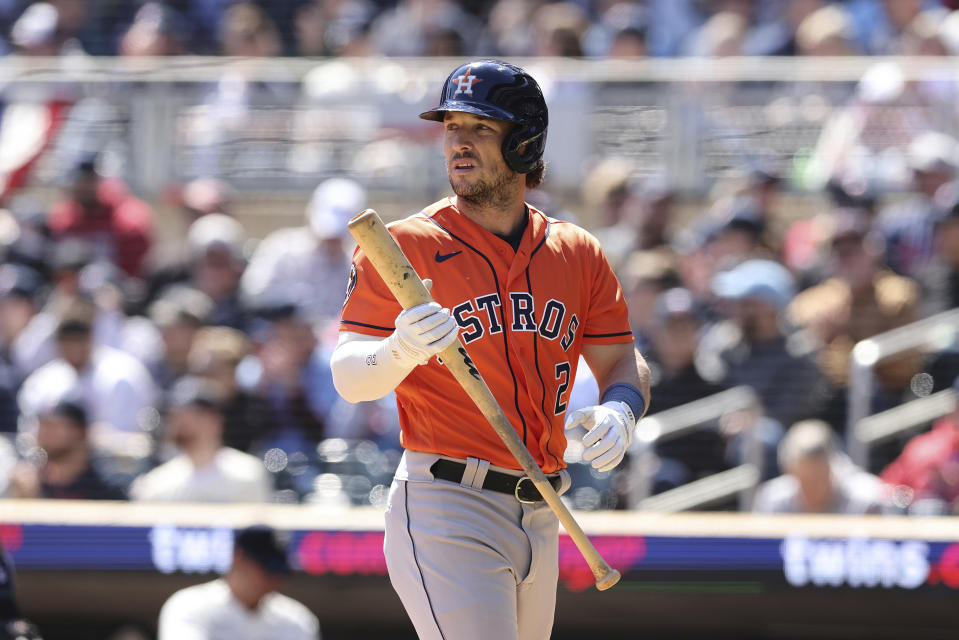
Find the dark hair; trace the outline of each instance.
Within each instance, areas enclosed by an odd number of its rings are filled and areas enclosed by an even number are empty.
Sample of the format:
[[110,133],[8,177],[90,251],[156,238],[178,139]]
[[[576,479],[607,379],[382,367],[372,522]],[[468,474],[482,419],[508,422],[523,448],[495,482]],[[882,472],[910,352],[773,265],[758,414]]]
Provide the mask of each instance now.
[[41,415],[64,417],[77,426],[84,428],[88,427],[88,417],[85,408],[77,401],[73,399],[63,399]]
[[539,187],[543,183],[546,167],[545,162],[540,158],[536,167],[529,172],[525,174],[525,184],[528,189],[534,189]]

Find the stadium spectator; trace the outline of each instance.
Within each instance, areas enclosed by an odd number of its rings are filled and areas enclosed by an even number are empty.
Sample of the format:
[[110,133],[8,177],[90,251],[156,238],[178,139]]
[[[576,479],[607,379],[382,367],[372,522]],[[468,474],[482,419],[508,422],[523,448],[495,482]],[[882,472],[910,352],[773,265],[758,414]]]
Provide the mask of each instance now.
[[224,421],[221,392],[206,381],[192,377],[180,379],[169,394],[164,437],[175,445],[181,452],[175,457],[135,479],[130,489],[131,498],[138,501],[187,502],[266,502],[271,498],[272,481],[260,460],[250,455],[223,445]]
[[860,51],[854,40],[853,26],[850,15],[842,8],[832,3],[809,13],[798,24],[795,36],[796,51],[798,55],[809,56],[847,56],[858,55]]
[[909,27],[921,14],[927,11],[937,15],[939,21],[946,15],[942,9],[940,0],[851,0],[845,4],[851,16],[852,26],[855,30],[855,36],[866,55],[898,55],[903,53],[903,38]]
[[935,250],[934,234],[936,217],[938,209],[936,203],[937,192],[955,178],[959,161],[959,142],[943,133],[926,132],[914,138],[909,144],[906,155],[912,172],[913,192],[907,199],[882,210],[879,216],[880,229],[887,244],[886,252],[889,266],[900,274],[914,277],[933,257]]
[[282,43],[276,26],[267,13],[258,5],[252,2],[239,2],[230,6],[224,13],[219,26],[219,38],[222,55],[229,56],[260,57],[270,57],[280,55],[282,50]]
[[591,57],[632,58],[644,58],[647,54],[647,32],[649,28],[647,8],[636,2],[612,2],[585,31],[582,40],[584,52]]
[[212,311],[213,304],[209,297],[199,291],[180,285],[174,285],[152,304],[149,310],[149,319],[159,332],[162,347],[158,356],[147,365],[157,385],[164,391],[169,390],[177,379],[188,373],[188,357],[198,332],[206,323]]
[[262,400],[268,407],[271,427],[259,444],[265,448],[279,448],[288,454],[301,453],[311,456],[317,445],[325,436],[325,420],[337,395],[332,383],[332,374],[309,321],[295,303],[277,302],[273,307],[262,310],[260,325],[254,332],[254,355],[245,362],[238,373],[241,386]]
[[445,31],[457,34],[468,48],[459,55],[480,54],[489,47],[485,44],[487,38],[481,24],[458,3],[450,0],[401,0],[392,7],[381,11],[372,22],[370,41],[376,52],[386,56],[420,56],[429,54],[430,34]]
[[240,387],[237,382],[237,368],[250,353],[251,347],[249,339],[242,332],[226,327],[204,327],[197,332],[188,356],[188,367],[191,374],[201,377],[215,385],[223,396],[224,428],[223,440],[225,446],[247,452],[264,450],[261,444],[270,427],[272,420],[271,411],[263,399]]
[[733,195],[717,200],[707,215],[713,218],[715,226],[708,235],[706,241],[706,248],[714,265],[721,270],[751,258],[771,258],[776,252],[771,247],[768,238],[768,223],[759,201],[749,195]]
[[349,277],[353,243],[347,228],[348,221],[367,207],[366,191],[355,181],[344,178],[334,178],[322,182],[314,191],[306,209],[306,226],[278,229],[267,236],[258,246],[250,260],[241,282],[244,302],[251,308],[264,307],[274,303],[277,295],[292,299],[315,326],[321,328],[339,317]]
[[882,492],[879,478],[856,467],[837,447],[835,434],[827,423],[817,420],[805,420],[792,425],[779,445],[779,465],[784,474],[766,482],[757,490],[752,511],[759,513],[820,513],[856,515],[880,513]]
[[[918,279],[923,291],[922,299],[923,315],[930,315],[959,307],[959,185],[953,183],[948,190],[949,197],[939,204],[934,221],[934,231],[935,253],[931,260],[919,271]],[[941,189],[941,193],[945,194],[946,189]]]
[[[894,488],[905,487],[910,498],[908,509],[910,513],[927,514],[959,515],[959,401],[952,412],[936,421],[931,431],[917,436],[908,442],[900,455],[881,472],[880,476],[883,481]],[[959,399],[959,376],[952,385],[955,395]],[[896,493],[903,494],[900,488]]]
[[653,313],[656,301],[661,294],[668,289],[679,286],[680,282],[677,262],[669,250],[655,250],[653,251],[636,251],[630,254],[624,265],[618,269],[618,274],[625,299],[629,307],[630,325],[638,348],[644,354],[649,346],[654,323]]
[[[795,293],[793,276],[778,263],[768,260],[747,260],[730,270],[718,273],[713,282],[713,291],[719,299],[719,307],[728,319],[712,326],[701,342],[700,354],[706,366],[718,368],[721,383],[729,387],[745,385],[755,389],[767,415],[783,426],[810,416],[816,401],[816,386],[821,374],[815,362],[812,345],[788,323],[784,314]],[[779,438],[770,432],[768,443]]]
[[76,163],[70,175],[70,186],[66,198],[54,204],[48,213],[48,225],[56,238],[77,237],[90,242],[98,257],[114,263],[130,276],[141,277],[144,259],[151,246],[152,239],[153,211],[146,203],[130,194],[125,184],[117,178],[108,178],[101,175],[96,168],[96,155],[86,154]]
[[122,56],[166,56],[181,55],[187,53],[184,40],[190,33],[182,17],[172,6],[159,2],[147,2],[141,6],[135,15],[132,23],[120,39],[118,54]]
[[[850,359],[853,347],[858,341],[904,325],[919,318],[919,288],[913,280],[892,273],[883,267],[882,239],[871,230],[868,218],[859,210],[839,210],[834,213],[832,229],[828,239],[826,266],[827,280],[800,293],[789,307],[789,315],[792,321],[809,331],[822,346],[819,355],[820,367],[833,388],[832,400],[827,400],[824,418],[837,428],[842,428],[845,420],[845,391],[848,380]],[[890,408],[900,402],[920,364],[918,352],[912,351],[877,363],[876,374],[879,387],[874,409]]]
[[[650,346],[644,353],[651,372],[651,398],[648,413],[653,414],[680,406],[722,391],[724,387],[708,377],[718,372],[701,372],[695,358],[704,321],[703,310],[690,291],[682,288],[672,288],[659,295],[654,306]],[[661,462],[655,475],[653,489],[656,493],[722,470],[726,467],[724,443],[718,431],[703,429],[658,443],[655,450]]]
[[[674,212],[676,201],[676,192],[665,176],[654,176],[624,187],[622,201],[615,204],[616,212],[610,211],[610,216],[616,216],[615,221],[608,226],[596,229],[595,234],[600,240],[608,259],[615,269],[620,267],[631,252],[637,250],[644,251],[653,250],[669,252],[669,234],[674,221]],[[611,192],[606,198],[619,199],[619,194]]]
[[68,396],[53,406],[42,410],[37,417],[35,439],[38,450],[30,459],[19,463],[13,470],[5,497],[98,500],[126,500],[124,490],[104,475],[94,453],[88,434],[89,425],[86,411],[78,400]]
[[530,33],[532,40],[532,55],[537,56],[583,58],[581,41],[589,24],[588,16],[580,6],[572,2],[561,1],[542,5],[534,10],[530,25]]
[[[38,415],[69,391],[77,389],[83,405],[90,419],[94,444],[109,450],[131,448],[131,453],[143,453],[141,412],[156,405],[156,390],[153,380],[144,365],[131,355],[111,347],[95,344],[92,335],[94,318],[96,313],[95,305],[87,299],[76,298],[63,306],[55,332],[57,357],[35,371],[24,381],[17,398],[21,412],[28,419]],[[30,430],[29,420],[20,428]]]
[[182,201],[181,211],[188,225],[205,215],[216,213],[232,215],[234,202],[236,195],[235,190],[227,183],[219,179],[205,177],[192,180],[183,187],[181,195]]
[[696,363],[699,340],[705,321],[705,309],[690,291],[677,286],[661,293],[655,301],[652,317],[651,346],[648,350],[651,371],[652,385],[656,392],[650,402],[649,413],[664,411],[721,391],[725,388],[714,380],[717,371],[701,371],[702,363]]
[[27,56],[56,56],[74,53],[83,53],[83,48],[80,43],[66,27],[61,12],[55,4],[47,2],[34,2],[27,7],[13,25],[10,31],[10,39],[17,53]]
[[213,213],[201,217],[192,224],[186,237],[191,259],[186,282],[208,296],[214,303],[208,321],[210,325],[226,326],[245,331],[249,330],[250,316],[240,297],[240,280],[246,265],[246,233],[238,221],[224,214]]
[[231,568],[223,578],[177,591],[162,605],[158,622],[158,640],[179,640],[224,637],[233,640],[258,640],[268,638],[288,640],[320,640],[319,620],[305,606],[277,591],[290,571],[288,559],[288,543],[281,534],[266,526],[251,526],[236,533]]
[[698,57],[726,57],[744,55],[743,44],[746,39],[750,25],[748,20],[742,12],[728,10],[717,12],[710,16],[702,26],[689,37],[687,55]]
[[16,401],[16,395],[23,381],[24,374],[16,364],[13,353],[20,337],[38,311],[37,301],[43,282],[40,275],[29,267],[13,263],[0,265],[0,432],[16,432],[19,413]]
[[312,1],[301,5],[296,11],[294,18],[295,45],[298,55],[310,56],[327,55],[360,57],[372,55],[373,51],[370,39],[370,28],[376,13],[376,6],[370,0],[354,0],[349,2],[333,3]]
[[799,276],[801,283],[800,289],[804,289],[825,279],[821,257],[822,248],[827,243],[833,227],[833,212],[837,209],[859,210],[868,220],[875,219],[878,195],[871,185],[860,176],[838,176],[828,182],[825,189],[832,206],[828,206],[810,216],[792,222],[784,234],[782,245],[782,263]]
[[233,217],[234,202],[236,195],[234,190],[227,182],[214,178],[196,178],[183,185],[182,189],[174,189],[169,196],[178,208],[180,216],[165,220],[169,239],[165,242],[155,245],[147,261],[147,281],[145,290],[138,302],[146,306],[153,301],[172,283],[189,280],[190,251],[188,244],[183,241],[190,228],[199,218],[214,213]]

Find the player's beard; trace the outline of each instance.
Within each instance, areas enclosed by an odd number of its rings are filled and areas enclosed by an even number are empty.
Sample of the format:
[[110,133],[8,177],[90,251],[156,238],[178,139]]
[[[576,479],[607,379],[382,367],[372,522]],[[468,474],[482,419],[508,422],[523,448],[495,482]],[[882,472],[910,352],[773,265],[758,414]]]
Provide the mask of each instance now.
[[458,198],[480,208],[505,209],[515,202],[518,181],[524,177],[504,166],[488,179],[480,179],[472,183],[455,182],[452,175],[449,176],[451,187]]

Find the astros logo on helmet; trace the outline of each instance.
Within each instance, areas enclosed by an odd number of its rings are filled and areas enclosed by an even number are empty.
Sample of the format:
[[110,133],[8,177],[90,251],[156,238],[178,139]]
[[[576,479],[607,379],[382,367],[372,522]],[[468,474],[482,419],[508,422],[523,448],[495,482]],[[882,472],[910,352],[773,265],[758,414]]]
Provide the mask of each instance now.
[[453,95],[455,96],[461,93],[468,95],[473,95],[472,86],[474,82],[480,82],[483,80],[475,75],[471,75],[471,71],[468,67],[466,73],[455,78],[455,81],[457,85],[457,89]]

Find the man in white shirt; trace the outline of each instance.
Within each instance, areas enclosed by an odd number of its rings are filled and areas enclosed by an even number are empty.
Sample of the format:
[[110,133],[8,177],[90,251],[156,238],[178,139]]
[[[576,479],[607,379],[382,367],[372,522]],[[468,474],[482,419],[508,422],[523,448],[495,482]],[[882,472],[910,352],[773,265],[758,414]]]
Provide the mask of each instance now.
[[233,561],[230,571],[221,579],[179,590],[168,599],[160,611],[157,640],[320,640],[319,621],[305,605],[275,591],[289,572],[286,547],[275,530],[265,526],[253,526],[240,531],[235,538]]
[[93,339],[93,327],[96,309],[92,301],[79,297],[64,302],[55,333],[57,357],[36,370],[24,381],[17,398],[22,417],[20,431],[35,430],[36,416],[55,405],[68,392],[77,392],[90,419],[92,441],[96,447],[109,452],[134,456],[146,455],[148,440],[141,423],[146,411],[157,403],[157,390],[151,375],[143,364],[130,355],[114,348],[96,344]]
[[267,502],[272,494],[272,479],[258,458],[223,445],[224,419],[222,401],[219,391],[208,382],[194,377],[185,377],[175,384],[169,395],[166,437],[182,452],[170,460],[136,479],[130,489],[131,499],[142,501],[188,502]]
[[856,515],[881,513],[881,482],[879,478],[857,467],[837,446],[835,434],[825,422],[818,420],[805,420],[792,425],[778,446],[779,462],[783,475],[766,482],[757,490],[752,511],[759,513],[821,513]]

